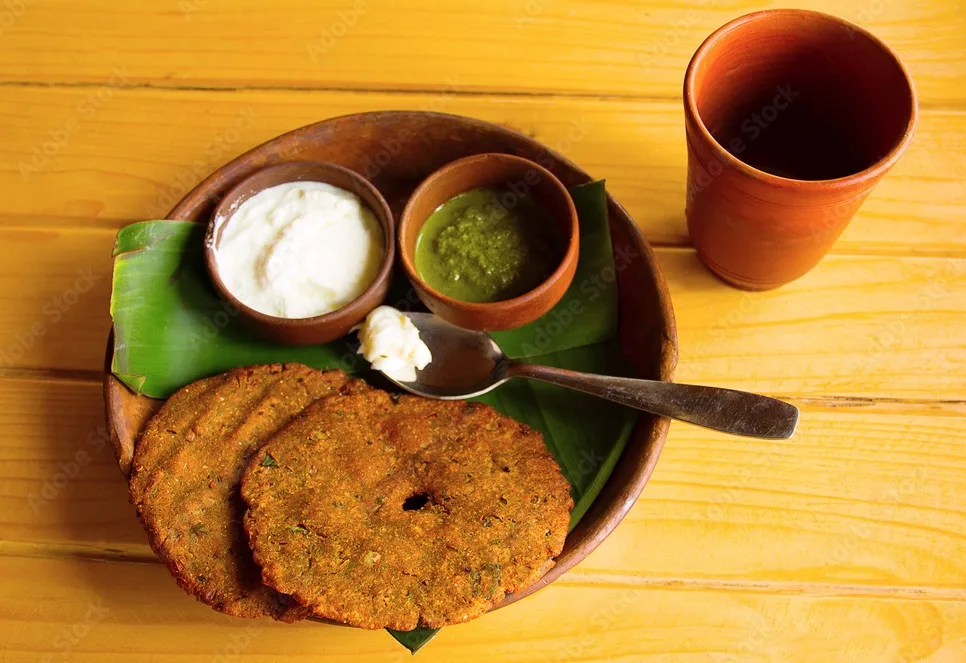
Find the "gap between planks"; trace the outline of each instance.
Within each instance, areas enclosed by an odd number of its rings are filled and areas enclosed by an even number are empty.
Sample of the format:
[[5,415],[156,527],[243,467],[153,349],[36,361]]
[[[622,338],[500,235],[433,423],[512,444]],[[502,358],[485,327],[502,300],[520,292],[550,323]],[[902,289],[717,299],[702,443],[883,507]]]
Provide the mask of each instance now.
[[36,558],[54,560],[72,560],[106,562],[154,564],[162,564],[147,544],[99,544],[31,542],[0,540],[0,557]]
[[829,583],[740,580],[708,578],[643,577],[618,572],[588,571],[584,572],[578,568],[567,573],[555,582],[563,585],[580,586],[597,586],[633,589],[657,589],[664,590],[736,592],[758,594],[856,598],[879,598],[908,600],[951,601],[960,602],[966,600],[966,588],[925,586],[869,585],[850,583]]
[[[966,601],[966,588],[924,586],[868,585],[853,583],[829,583],[740,580],[711,578],[643,577],[625,573],[600,571],[583,571],[578,568],[570,571],[556,581],[560,586],[621,588],[631,591],[649,590],[714,591],[756,594],[856,598],[880,598],[906,600],[953,601]],[[0,541],[0,557],[25,558],[59,561],[162,565],[148,545],[129,544],[108,545]]]
[[[110,82],[111,88],[127,90],[155,90],[222,93],[258,92],[350,93],[363,94],[418,95],[441,95],[457,97],[495,97],[553,99],[577,99],[595,101],[632,101],[657,102],[680,101],[680,97],[676,96],[581,92],[577,91],[536,91],[493,88],[453,88],[444,86],[436,87],[389,87],[381,86],[359,87],[348,85],[337,86],[279,85],[240,85],[172,84],[157,83],[144,80],[138,82],[124,83]],[[110,79],[85,81],[32,81],[0,80],[0,87],[17,88],[64,88],[95,89],[103,87]]]
[[[767,393],[766,395],[788,401],[807,411],[814,412],[830,412],[899,414],[966,417],[966,400],[879,398],[848,396],[799,395],[792,393]],[[42,382],[71,382],[101,386],[104,374],[102,371],[96,371],[19,367],[1,367],[0,372],[0,380]]]
[[[115,234],[128,225],[151,219],[96,217],[31,215],[0,213],[0,230],[18,232],[42,231],[46,230],[91,233],[107,232]],[[861,247],[851,246],[830,249],[829,255],[861,257],[883,257],[966,260],[966,248],[961,249],[951,248],[947,245],[912,245],[900,243],[894,246],[887,246],[871,244]],[[694,251],[693,245],[686,241],[647,240],[653,249],[663,251]]]
[[[603,101],[669,102],[682,103],[681,95],[655,95],[582,92],[574,90],[543,91],[518,90],[499,88],[455,88],[444,86],[387,87],[383,86],[360,87],[349,85],[308,86],[304,85],[249,85],[167,84],[143,80],[139,82],[125,83],[110,82],[111,88],[127,90],[154,90],[221,93],[273,92],[339,93],[405,95],[441,95],[457,97],[492,97],[549,99]],[[34,81],[0,80],[0,87],[15,88],[66,88],[95,89],[103,87],[110,79],[95,79],[88,81],[70,81],[66,80]],[[919,102],[919,110],[959,113],[966,113],[966,105],[944,100],[937,102]]]
[[925,415],[933,414],[941,416],[966,416],[966,400],[918,399],[856,397],[848,396],[803,396],[792,394],[767,394],[776,398],[789,401],[802,409],[814,412],[838,412]]
[[[26,367],[12,366],[14,367],[0,367],[0,380],[43,382],[70,382],[102,385],[104,375],[104,371],[65,369],[57,369]],[[105,348],[107,339],[105,335]]]

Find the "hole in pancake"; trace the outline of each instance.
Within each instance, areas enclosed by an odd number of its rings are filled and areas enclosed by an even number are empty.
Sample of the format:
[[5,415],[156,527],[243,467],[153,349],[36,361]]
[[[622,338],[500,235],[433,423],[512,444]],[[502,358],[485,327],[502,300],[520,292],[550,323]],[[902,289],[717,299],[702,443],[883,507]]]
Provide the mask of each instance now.
[[416,511],[422,509],[429,502],[430,496],[426,493],[419,493],[411,496],[404,501],[403,506],[403,511]]

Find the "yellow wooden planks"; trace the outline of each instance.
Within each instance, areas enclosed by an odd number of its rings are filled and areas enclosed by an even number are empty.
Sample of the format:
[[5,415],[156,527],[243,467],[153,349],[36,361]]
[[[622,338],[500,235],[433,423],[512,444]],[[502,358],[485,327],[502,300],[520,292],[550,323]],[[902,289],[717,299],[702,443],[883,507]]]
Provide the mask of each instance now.
[[147,542],[133,509],[128,503],[126,484],[117,466],[106,431],[100,385],[90,381],[0,379],[0,429],[0,466],[3,470],[0,483],[0,539],[9,542],[48,542],[98,545],[90,554],[105,555],[108,548],[127,550],[126,545],[141,553]]
[[[498,2],[442,4],[436,0],[284,0],[268,4],[254,0],[152,0],[120,5],[72,0],[53,4],[27,0],[11,0],[4,5],[0,46],[0,80],[27,81],[102,82],[120,73],[127,83],[163,86],[239,87],[254,86],[437,89],[678,97],[686,64],[698,44],[718,26],[741,14],[774,6],[770,2],[707,0],[638,3],[588,0],[503,0]],[[891,45],[906,62],[926,104],[963,102],[966,92],[960,82],[966,74],[966,64],[959,56],[966,34],[963,12],[952,3],[901,3],[884,0],[815,0],[796,4],[836,14],[867,27]]]
[[34,229],[0,230],[0,261],[4,266],[0,275],[0,367],[100,371],[104,365],[104,349],[111,324],[109,312],[114,231],[99,229],[90,232],[39,228]]
[[[966,416],[866,413],[858,408],[830,411],[806,407],[797,437],[787,443],[730,437],[683,424],[674,424],[655,474],[625,521],[578,569],[577,576],[600,584],[629,583],[639,586],[732,587],[775,593],[842,594],[966,599],[966,517],[960,480],[966,470]],[[99,385],[94,383],[0,378],[0,555],[154,559],[126,494],[125,485],[104,434]]]
[[840,255],[829,256],[807,276],[780,289],[762,293],[746,293],[723,285],[703,269],[692,250],[659,250],[659,260],[669,284],[677,321],[680,352],[676,381],[714,384],[793,397],[858,396],[874,401],[896,399],[950,402],[935,404],[962,412],[966,395],[961,374],[966,363],[966,261],[959,259],[933,259]]
[[624,522],[578,570],[601,578],[632,576],[658,585],[754,587],[763,592],[822,594],[838,592],[966,599],[966,510],[960,482],[966,459],[966,417],[865,413],[860,410],[822,412],[806,407],[796,436],[788,442],[770,442],[726,436],[682,424],[673,424],[660,461],[642,496]]
[[[603,178],[656,245],[686,247],[683,207],[685,156],[679,96],[684,65],[701,39],[724,21],[770,2],[691,0],[679,3],[518,0],[443,5],[435,0],[281,0],[149,0],[133,3],[7,1],[0,9],[0,116],[6,129],[0,153],[0,455],[0,659],[11,660],[139,661],[405,660],[411,657],[386,635],[311,624],[289,626],[221,617],[180,592],[148,548],[105,439],[97,372],[103,364],[113,232],[128,221],[159,216],[214,167],[279,133],[325,117],[386,107],[440,110],[493,120],[531,134]],[[806,2],[869,27],[897,50],[915,77],[924,107],[918,137],[902,162],[874,193],[824,264],[802,281],[772,293],[744,294],[714,281],[685,247],[657,251],[672,291],[682,345],[678,379],[781,394],[803,405],[801,430],[792,442],[755,442],[674,424],[656,473],[625,521],[591,557],[545,592],[469,625],[447,629],[419,657],[431,661],[920,661],[946,663],[966,661],[966,511],[962,504],[966,400],[961,377],[966,369],[966,148],[965,15],[955,3]]]
[[[185,193],[218,166],[250,148],[281,133],[321,119],[349,113],[390,108],[437,110],[477,117],[515,128],[562,152],[596,177],[607,178],[608,188],[631,213],[653,244],[683,245],[689,243],[683,214],[686,160],[682,110],[678,102],[416,94],[274,91],[226,92],[122,90],[107,87],[43,89],[0,86],[0,114],[7,128],[0,154],[0,224],[37,227],[51,224],[119,226],[128,221],[163,216]],[[905,157],[872,195],[833,251],[966,257],[966,234],[961,217],[966,202],[966,113],[925,110],[917,137]]]
[[[737,663],[765,661],[800,662],[847,660],[859,663],[905,662],[952,663],[966,658],[966,603],[946,601],[762,595],[736,592],[662,590],[572,582],[565,579],[530,598],[465,625],[447,628],[417,656],[430,663],[485,659],[489,661],[724,661]],[[183,595],[160,566],[0,557],[0,628],[4,633],[5,661],[35,661],[46,655],[53,660],[90,661],[228,661],[253,662],[286,660],[367,661],[405,661],[411,657],[386,634],[311,623],[284,625],[265,620],[247,621],[223,616]]]

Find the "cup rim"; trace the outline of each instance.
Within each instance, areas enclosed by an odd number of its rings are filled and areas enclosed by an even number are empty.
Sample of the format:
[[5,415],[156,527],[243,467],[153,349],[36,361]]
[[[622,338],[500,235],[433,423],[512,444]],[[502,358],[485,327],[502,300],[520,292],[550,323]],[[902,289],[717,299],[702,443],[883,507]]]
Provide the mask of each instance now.
[[[286,329],[323,326],[333,323],[339,323],[348,315],[355,315],[366,306],[359,303],[372,296],[390,276],[395,257],[395,225],[393,216],[388,204],[375,186],[360,174],[334,163],[322,161],[299,160],[271,164],[257,170],[241,180],[227,191],[210,214],[204,242],[204,255],[207,269],[217,293],[242,314],[260,323]],[[257,310],[245,304],[227,288],[221,276],[217,263],[217,231],[230,221],[233,210],[229,209],[232,204],[238,201],[240,193],[251,186],[251,181],[278,171],[306,172],[310,176],[300,180],[297,175],[275,184],[259,187],[245,201],[265,190],[277,185],[295,182],[314,182],[331,183],[311,178],[310,171],[322,171],[339,172],[372,194],[379,207],[375,209],[362,199],[362,204],[369,208],[379,221],[384,233],[385,249],[380,268],[372,282],[356,297],[337,309],[320,315],[298,318],[289,318],[271,315]],[[223,216],[223,222],[217,222]]]
[[[547,169],[533,161],[519,156],[503,153],[489,152],[467,156],[450,162],[435,170],[422,181],[409,197],[400,218],[397,238],[400,243],[399,252],[403,268],[410,280],[416,283],[434,298],[451,307],[457,307],[469,312],[489,312],[499,308],[523,306],[546,295],[560,279],[565,277],[570,264],[578,259],[579,252],[579,222],[573,201],[565,185]],[[439,179],[454,170],[462,168],[471,168],[480,162],[492,159],[497,159],[520,164],[525,164],[547,179],[557,191],[567,201],[570,223],[570,234],[567,238],[567,246],[557,266],[551,274],[537,286],[513,298],[489,302],[469,302],[451,297],[434,288],[420,276],[415,265],[415,250],[410,254],[402,243],[406,233],[404,228],[413,223],[412,209],[415,200],[436,185]]]
[[[716,156],[728,166],[751,178],[766,184],[783,186],[791,183],[820,190],[835,190],[847,188],[861,181],[874,180],[889,171],[900,158],[911,141],[918,123],[918,98],[913,79],[899,57],[886,43],[864,28],[840,17],[818,11],[792,8],[779,8],[752,12],[735,18],[716,29],[701,44],[692,56],[685,73],[683,94],[684,100],[686,123],[693,125],[707,144],[711,146]],[[694,82],[696,69],[723,36],[752,22],[771,19],[780,15],[805,17],[827,21],[861,34],[877,46],[897,65],[905,80],[910,98],[911,111],[903,134],[887,154],[863,170],[836,178],[817,180],[810,180],[782,177],[756,168],[733,155],[718,142],[707,128],[698,110]]]

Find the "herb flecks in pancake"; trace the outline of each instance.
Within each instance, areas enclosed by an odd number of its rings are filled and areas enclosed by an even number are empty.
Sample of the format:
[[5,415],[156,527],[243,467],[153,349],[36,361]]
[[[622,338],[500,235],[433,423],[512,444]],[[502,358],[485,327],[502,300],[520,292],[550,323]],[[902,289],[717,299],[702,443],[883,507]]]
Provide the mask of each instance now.
[[[373,391],[351,395],[338,395],[315,403],[272,439],[250,463],[242,482],[242,495],[249,507],[244,523],[265,583],[310,608],[315,615],[361,627],[409,630],[418,626],[438,627],[478,617],[508,594],[533,585],[553,564],[552,558],[562,551],[572,505],[569,486],[538,433],[482,404],[437,401]],[[266,466],[262,459],[266,454],[277,460],[278,466]]]

